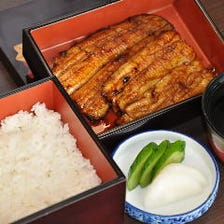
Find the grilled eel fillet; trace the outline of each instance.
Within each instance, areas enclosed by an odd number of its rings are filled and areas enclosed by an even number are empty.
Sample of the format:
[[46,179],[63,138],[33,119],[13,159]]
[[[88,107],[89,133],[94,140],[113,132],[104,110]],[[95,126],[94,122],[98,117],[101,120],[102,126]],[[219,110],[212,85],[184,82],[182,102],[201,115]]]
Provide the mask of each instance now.
[[115,103],[114,101],[114,106],[119,108],[122,112],[126,106],[137,100],[141,98],[145,91],[150,88],[155,84],[153,80],[160,79],[165,76],[168,72],[176,67],[190,62],[195,59],[195,53],[193,49],[182,40],[178,40],[170,45],[163,48],[155,53],[154,60],[149,66],[128,82],[124,89],[121,93],[117,95]]
[[148,36],[120,55],[115,58],[108,63],[101,69],[92,77],[88,80],[86,84],[81,87],[72,94],[71,93],[71,98],[78,104],[82,112],[92,120],[98,120],[103,118],[110,107],[110,103],[102,95],[102,89],[105,82],[121,67],[126,64],[127,60],[128,62],[132,56],[136,54],[147,46],[147,45],[155,40],[156,36],[168,30],[172,30],[174,28],[169,24],[166,25],[151,35]]
[[126,84],[134,77],[140,72],[144,69],[155,60],[156,52],[164,48],[165,46],[170,45],[174,42],[181,39],[180,35],[175,31],[167,31],[158,36],[148,43],[142,50],[138,52],[129,59],[126,63],[119,67],[119,69],[111,75],[109,79],[105,82],[103,86],[103,90],[102,94],[109,100],[113,102],[113,98],[122,91]]
[[83,85],[98,71],[111,60],[121,54],[127,49],[131,47],[150,34],[161,28],[168,24],[168,22],[162,18],[158,16],[147,14],[140,15],[134,16],[118,24],[109,27],[94,34],[78,43],[66,53],[58,57],[55,61],[52,70],[64,87],[69,94],[71,94],[78,89]]
[[120,111],[124,114],[119,119],[117,123],[124,123],[133,120],[202,92],[207,84],[213,76],[211,72],[205,69],[199,61],[195,60],[195,54],[192,48],[185,43],[176,32],[171,24],[162,18],[154,15],[144,14],[129,18],[122,22],[98,31],[77,43],[70,49],[64,52],[55,59],[52,70],[74,101],[76,101],[82,112],[92,120],[98,120],[103,118],[112,104],[114,111]]
[[202,64],[198,60],[194,60],[189,64],[184,64],[180,66],[175,68],[167,74],[161,79],[157,81],[154,85],[143,94],[141,99],[137,100],[125,108],[125,113],[118,121],[118,123],[126,123],[161,109],[202,93],[208,84],[214,77],[214,73],[204,68]]
[[123,64],[128,60],[131,55],[135,54],[139,50],[144,47],[146,43],[150,42],[154,37],[152,36],[148,36],[141,41],[125,52],[109,62],[92,77],[87,81],[87,83],[71,94],[71,98],[78,104],[82,112],[91,120],[98,120],[104,117],[110,106],[109,102],[102,96],[102,86],[105,81]]

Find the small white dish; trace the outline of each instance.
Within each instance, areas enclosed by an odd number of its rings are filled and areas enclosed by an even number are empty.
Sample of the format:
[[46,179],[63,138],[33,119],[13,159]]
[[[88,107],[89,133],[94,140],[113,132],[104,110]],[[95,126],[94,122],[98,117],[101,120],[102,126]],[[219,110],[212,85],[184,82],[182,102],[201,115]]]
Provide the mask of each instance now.
[[174,223],[177,224],[187,223],[196,219],[202,215],[210,208],[216,197],[220,179],[219,169],[216,161],[211,153],[203,146],[193,139],[183,134],[171,131],[160,130],[156,131],[151,131],[138,134],[131,137],[120,144],[113,154],[113,158],[124,174],[127,178],[128,174],[129,168],[135,158],[141,149],[147,144],[152,141],[158,143],[166,139],[172,142],[179,140],[183,140],[186,142],[185,153],[185,157],[182,163],[198,169],[207,179],[207,185],[202,194],[158,208],[150,211],[145,208],[143,202],[146,188],[136,187],[133,191],[126,190],[126,195],[125,212],[134,218],[145,223],[168,224]]

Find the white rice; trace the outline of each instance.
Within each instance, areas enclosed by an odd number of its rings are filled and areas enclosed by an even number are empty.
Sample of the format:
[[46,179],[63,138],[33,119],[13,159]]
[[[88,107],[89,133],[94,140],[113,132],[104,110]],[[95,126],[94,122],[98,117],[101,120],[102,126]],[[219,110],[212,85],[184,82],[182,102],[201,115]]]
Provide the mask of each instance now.
[[7,117],[1,121],[0,132],[0,224],[10,223],[35,212],[39,210],[88,189],[100,184],[101,180],[97,175],[89,160],[83,157],[76,145],[76,141],[73,136],[69,133],[69,129],[67,124],[63,124],[59,113],[47,109],[45,104],[36,103],[33,107],[31,112],[21,111],[11,116]]

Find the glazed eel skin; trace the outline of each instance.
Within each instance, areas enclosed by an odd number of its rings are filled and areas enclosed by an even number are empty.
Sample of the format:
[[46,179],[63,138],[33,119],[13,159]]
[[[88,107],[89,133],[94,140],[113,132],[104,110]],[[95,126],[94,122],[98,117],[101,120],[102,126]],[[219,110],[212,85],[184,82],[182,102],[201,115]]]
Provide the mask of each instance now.
[[[71,98],[78,103],[79,107],[83,110],[81,111],[92,120],[98,120],[103,118],[107,112],[110,107],[110,102],[108,96],[106,100],[106,95],[104,91],[103,91],[105,83],[108,83],[110,80],[113,84],[114,81],[112,77],[115,77],[118,71],[122,69],[124,75],[125,75],[132,65],[132,58],[136,58],[140,66],[141,62],[143,67],[148,63],[142,63],[144,58],[142,53],[138,57],[139,52],[144,52],[144,56],[147,55],[146,51],[146,46],[151,45],[152,42],[157,42],[155,36],[159,35],[167,30],[172,30],[173,28],[169,23],[158,30],[154,33],[149,35],[130,48],[125,51],[110,61],[102,68],[92,77],[88,80],[86,84],[81,87],[71,95]],[[172,32],[171,37],[176,35]],[[136,63],[133,65],[136,67]],[[125,77],[121,77],[124,79]]]
[[97,72],[105,65],[111,60],[112,60],[117,56],[123,53],[127,49],[131,47],[153,32],[164,26],[168,22],[160,17],[151,15],[143,14],[145,15],[131,17],[120,23],[109,27],[94,34],[73,46],[73,49],[70,49],[68,53],[64,53],[64,56],[58,57],[54,63],[52,71],[58,78],[68,93],[71,94],[78,89],[83,85]]
[[160,79],[155,79],[152,87],[146,90],[139,99],[131,103],[125,107],[123,115],[117,121],[118,124],[126,123],[144,116],[169,106],[175,104],[184,100],[202,93],[210,81],[214,76],[213,72],[208,70],[204,68],[200,61],[194,60],[188,64],[184,64],[176,67]]
[[215,75],[212,71],[208,69],[199,61],[193,48],[184,41],[172,25],[166,20],[159,16],[151,14],[142,14],[134,16],[123,21],[100,30],[90,35],[78,42],[72,47],[55,58],[52,70],[71,97],[78,105],[82,113],[86,115],[92,121],[102,120],[111,108],[117,115],[117,125],[122,124],[134,120],[203,92],[206,86]]
[[119,106],[120,110],[124,110],[127,105],[139,99],[146,90],[152,87],[156,83],[153,81],[161,79],[164,76],[171,70],[180,65],[189,63],[195,58],[195,54],[192,48],[186,44],[183,40],[179,40],[169,45],[154,53],[154,60],[149,64],[147,68],[142,71],[136,76],[128,82],[123,91],[119,94],[115,103]]

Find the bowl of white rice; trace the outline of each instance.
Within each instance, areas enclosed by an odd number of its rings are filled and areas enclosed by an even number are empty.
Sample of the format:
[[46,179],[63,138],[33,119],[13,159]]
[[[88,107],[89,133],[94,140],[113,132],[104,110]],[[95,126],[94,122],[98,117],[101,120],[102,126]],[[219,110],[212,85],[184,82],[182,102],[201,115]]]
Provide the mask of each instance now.
[[[117,214],[111,213],[111,218],[115,220],[122,220],[123,216],[118,213],[118,209],[123,210],[125,189],[125,178],[119,169],[100,144],[95,136],[77,113],[76,109],[55,79],[48,79],[17,90],[0,98],[0,105],[3,109],[0,119],[0,164],[1,176],[0,187],[1,191],[0,200],[0,224],[15,223],[33,223],[41,221],[41,223],[75,223],[86,223],[93,218],[93,211],[98,207],[99,211],[104,209],[103,207],[117,206]],[[116,199],[112,203],[105,201],[105,206],[101,207],[103,197],[107,197],[107,194],[114,195]],[[105,218],[102,216],[98,218],[99,223],[105,222]],[[122,187],[117,190],[117,185],[121,185]]]

